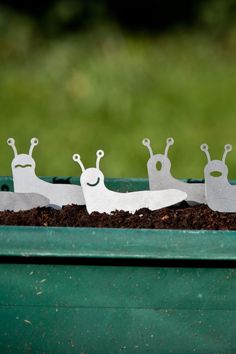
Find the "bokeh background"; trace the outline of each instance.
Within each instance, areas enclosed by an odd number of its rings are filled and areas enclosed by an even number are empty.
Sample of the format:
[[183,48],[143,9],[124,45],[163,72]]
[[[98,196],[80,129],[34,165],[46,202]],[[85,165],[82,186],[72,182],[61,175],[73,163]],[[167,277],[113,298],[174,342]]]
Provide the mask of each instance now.
[[[95,151],[100,148],[106,150],[101,166],[106,177],[147,177],[146,166],[148,154],[141,142],[144,137],[150,137],[155,154],[164,152],[166,137],[173,136],[176,144],[170,148],[169,155],[172,161],[173,173],[176,177],[202,177],[206,159],[198,146],[205,141],[209,145],[212,158],[222,158],[224,143],[236,143],[236,0],[166,0],[126,2],[115,0],[50,0],[46,1],[14,0],[0,0],[0,96],[1,142],[0,157],[1,175],[11,175],[10,163],[13,153],[6,143],[8,137],[15,137],[19,153],[28,151],[30,138],[36,136],[41,141],[33,153],[37,163],[37,175],[80,176],[80,168],[72,160],[71,155],[76,152],[80,154],[86,167],[95,165]],[[227,158],[231,178],[236,178],[236,148]]]

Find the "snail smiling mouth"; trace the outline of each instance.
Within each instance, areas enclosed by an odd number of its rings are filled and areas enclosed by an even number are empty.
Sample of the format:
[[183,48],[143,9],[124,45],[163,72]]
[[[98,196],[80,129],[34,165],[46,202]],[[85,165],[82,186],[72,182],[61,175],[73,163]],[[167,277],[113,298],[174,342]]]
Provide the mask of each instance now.
[[98,184],[100,181],[100,177],[98,177],[96,182],[94,183],[88,183],[87,181],[87,185],[92,187],[98,185]]
[[13,167],[17,168],[19,167],[22,168],[32,167],[32,165],[30,164],[21,165],[23,164],[18,164]]

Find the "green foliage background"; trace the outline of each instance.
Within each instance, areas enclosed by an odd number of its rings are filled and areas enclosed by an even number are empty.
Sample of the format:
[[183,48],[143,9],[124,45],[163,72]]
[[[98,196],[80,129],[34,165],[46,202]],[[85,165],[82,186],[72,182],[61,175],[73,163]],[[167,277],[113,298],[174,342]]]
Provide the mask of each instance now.
[[[14,13],[2,8],[0,12],[0,112],[1,119],[0,150],[1,175],[9,175],[12,152],[5,142],[10,135],[16,139],[18,152],[28,152],[30,137],[37,136],[41,142],[34,150],[38,175],[80,175],[80,168],[72,160],[72,154],[78,151],[86,167],[95,165],[95,151],[101,148],[105,150],[105,156],[101,164],[102,169],[107,177],[145,177],[148,154],[141,142],[145,136],[151,139],[154,152],[163,153],[166,137],[174,136],[175,144],[170,151],[174,175],[181,178],[188,177],[203,177],[203,170],[206,160],[199,148],[200,144],[206,141],[209,145],[212,158],[222,158],[224,143],[236,143],[235,123],[236,113],[236,29],[229,5],[226,10],[221,0],[209,2],[199,18],[198,26],[190,29],[179,27],[164,33],[142,33],[136,34],[123,30],[116,24],[102,21],[84,30],[68,32],[58,36],[42,34],[32,18]],[[232,151],[227,160],[232,178],[236,178],[236,151]]]

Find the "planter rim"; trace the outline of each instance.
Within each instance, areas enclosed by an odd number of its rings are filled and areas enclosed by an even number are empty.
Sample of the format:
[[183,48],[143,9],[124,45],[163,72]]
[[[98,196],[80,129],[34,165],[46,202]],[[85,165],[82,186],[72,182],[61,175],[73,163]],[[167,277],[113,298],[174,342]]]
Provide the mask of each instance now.
[[0,226],[0,257],[8,256],[19,257],[92,258],[127,259],[176,260],[236,260],[236,231],[217,231],[195,230],[122,229],[102,228],[44,227],[18,226]]

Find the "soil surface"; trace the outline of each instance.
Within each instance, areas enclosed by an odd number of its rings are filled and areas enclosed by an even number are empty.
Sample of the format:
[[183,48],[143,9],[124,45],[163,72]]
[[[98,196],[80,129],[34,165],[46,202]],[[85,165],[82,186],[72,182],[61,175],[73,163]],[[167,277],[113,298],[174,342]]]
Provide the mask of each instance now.
[[236,230],[236,213],[221,213],[213,211],[205,205],[197,205],[190,208],[185,201],[179,205],[170,207],[155,211],[151,211],[147,209],[140,209],[134,214],[122,211],[117,211],[110,215],[103,213],[102,214],[95,212],[90,215],[87,212],[85,206],[68,205],[59,210],[48,208],[37,208],[27,211],[14,212],[8,211],[0,212],[0,225],[44,226],[45,227],[51,226],[72,227],[97,227],[120,228],[137,228],[160,229],[196,229],[219,230]]

